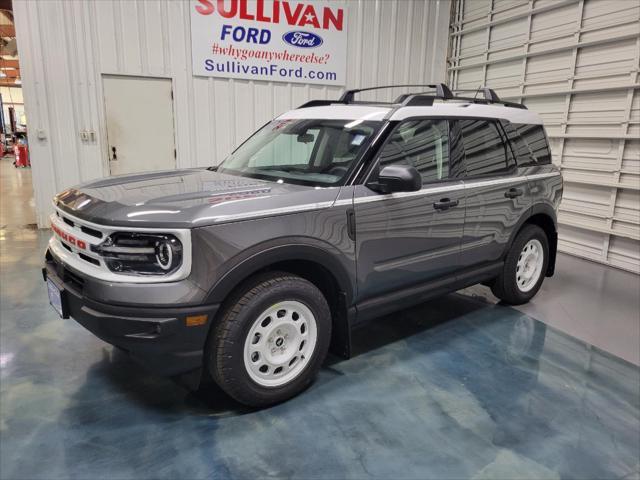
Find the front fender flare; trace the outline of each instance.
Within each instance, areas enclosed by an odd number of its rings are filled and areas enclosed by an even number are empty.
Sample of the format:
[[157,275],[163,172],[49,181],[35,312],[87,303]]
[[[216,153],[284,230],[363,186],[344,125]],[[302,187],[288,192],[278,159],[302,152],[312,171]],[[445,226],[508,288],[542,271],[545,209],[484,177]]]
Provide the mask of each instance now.
[[220,303],[243,281],[259,271],[279,262],[300,260],[313,262],[329,271],[335,279],[339,290],[345,294],[347,305],[351,305],[355,290],[355,275],[349,272],[355,272],[355,260],[342,253],[334,246],[316,239],[300,238],[288,238],[285,242],[271,241],[253,246],[227,262],[228,266],[224,273],[209,290],[206,301],[208,303]]

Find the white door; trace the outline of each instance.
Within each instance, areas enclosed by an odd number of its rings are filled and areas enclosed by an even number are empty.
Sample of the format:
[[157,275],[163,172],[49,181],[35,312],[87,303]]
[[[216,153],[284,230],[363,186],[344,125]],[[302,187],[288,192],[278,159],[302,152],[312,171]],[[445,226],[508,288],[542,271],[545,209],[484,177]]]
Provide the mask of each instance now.
[[174,126],[172,98],[172,85],[170,79],[103,75],[103,84],[106,118],[110,174],[115,175],[158,170],[174,169],[176,165],[174,135]]

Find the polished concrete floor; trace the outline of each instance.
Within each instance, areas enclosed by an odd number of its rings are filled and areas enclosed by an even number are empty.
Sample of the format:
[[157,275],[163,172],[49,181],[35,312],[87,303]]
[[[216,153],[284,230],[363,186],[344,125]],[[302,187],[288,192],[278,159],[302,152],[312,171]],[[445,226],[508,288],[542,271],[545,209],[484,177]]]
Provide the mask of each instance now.
[[35,209],[35,204],[31,185],[32,181],[30,168],[15,168],[12,163],[14,159],[14,156],[0,157],[0,229],[32,226],[36,224]]
[[[588,335],[598,336],[595,317],[608,322],[605,305],[593,311],[577,297],[580,286],[566,285],[572,275],[551,279],[526,312],[496,304],[485,288],[476,287],[376,321],[355,335],[356,356],[348,361],[331,358],[310,390],[287,403],[261,411],[245,410],[214,388],[193,395],[168,380],[150,375],[70,320],[59,319],[48,304],[39,268],[48,233],[3,220],[0,236],[0,479],[116,478],[295,478],[336,479],[340,478],[633,479],[640,479],[640,368],[594,345]],[[587,284],[582,295],[616,302],[608,310],[616,316],[628,316],[638,298],[632,282],[621,292],[608,291],[621,286],[606,280],[595,290]],[[532,317],[551,313],[560,328],[579,329],[566,318],[586,316],[587,331],[569,335]],[[567,312],[546,311],[546,303],[555,303]],[[7,201],[3,172],[0,188],[3,203]],[[627,348],[619,341],[612,341],[623,352]],[[572,259],[562,258],[563,264],[571,266]]]
[[[640,365],[640,276],[568,255],[559,254],[555,276],[545,280],[539,293],[527,304],[515,307],[520,311],[562,331],[636,365]],[[494,304],[498,301],[485,286],[476,286],[464,291]]]

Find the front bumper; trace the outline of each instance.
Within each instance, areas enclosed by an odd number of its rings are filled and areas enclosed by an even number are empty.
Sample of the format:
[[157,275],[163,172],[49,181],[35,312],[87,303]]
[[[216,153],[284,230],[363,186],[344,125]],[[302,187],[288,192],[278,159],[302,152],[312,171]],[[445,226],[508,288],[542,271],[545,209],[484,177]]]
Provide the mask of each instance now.
[[[155,373],[167,376],[181,375],[201,368],[203,364],[203,352],[210,325],[220,305],[207,305],[182,307],[126,305],[100,302],[88,297],[84,291],[84,279],[82,273],[72,269],[55,258],[48,251],[45,266],[42,270],[44,279],[49,278],[61,290],[68,315],[101,339],[129,353],[131,357]],[[187,326],[187,317],[192,317],[206,315],[206,322],[199,325]],[[167,283],[165,288],[172,289],[171,283]],[[157,291],[158,283],[152,287]],[[135,288],[140,289],[140,283]]]

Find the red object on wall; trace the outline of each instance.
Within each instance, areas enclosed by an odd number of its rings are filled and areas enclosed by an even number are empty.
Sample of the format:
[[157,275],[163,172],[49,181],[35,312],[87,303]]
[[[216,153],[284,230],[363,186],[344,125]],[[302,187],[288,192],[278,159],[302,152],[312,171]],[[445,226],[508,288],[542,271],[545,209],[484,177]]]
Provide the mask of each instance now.
[[21,144],[15,144],[14,147],[15,161],[14,163],[15,167],[30,167],[30,163],[28,153],[28,149],[27,145]]

